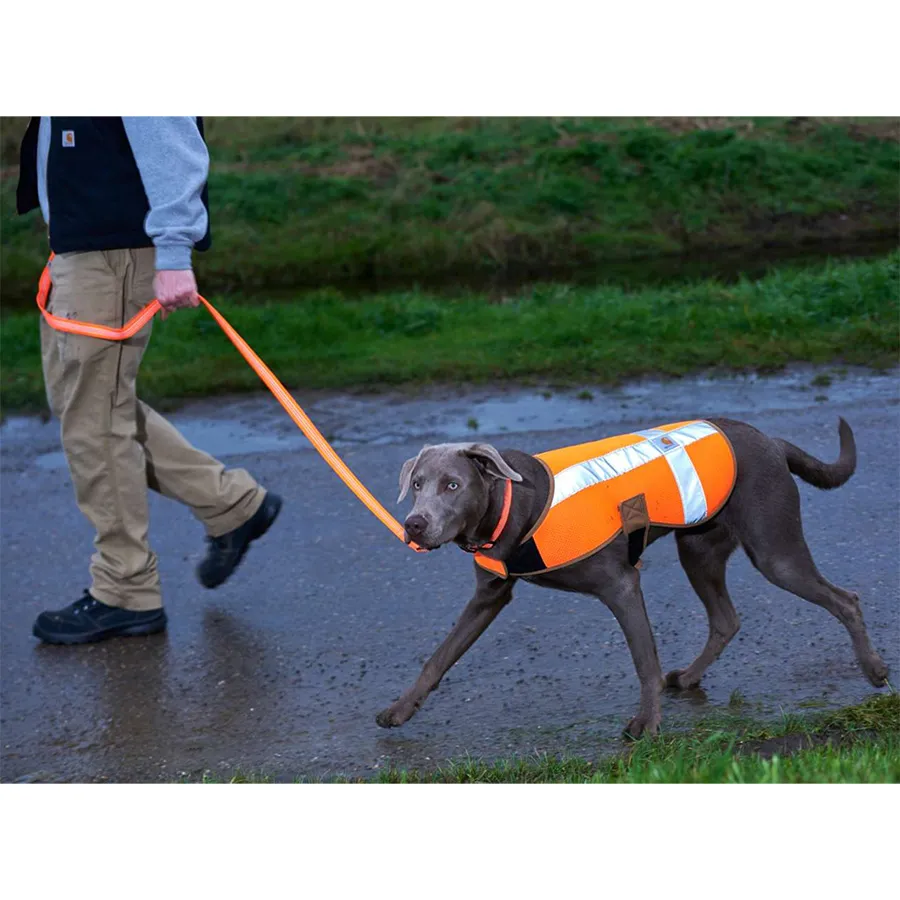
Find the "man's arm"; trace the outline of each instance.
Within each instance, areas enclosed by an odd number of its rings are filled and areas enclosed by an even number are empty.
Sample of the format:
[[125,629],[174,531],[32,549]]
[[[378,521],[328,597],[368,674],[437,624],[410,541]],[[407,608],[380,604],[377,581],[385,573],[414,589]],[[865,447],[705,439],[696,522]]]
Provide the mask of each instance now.
[[201,199],[201,192],[208,178],[209,156],[194,117],[123,117],[123,124],[137,164],[150,207],[144,228],[156,247],[156,296],[165,310],[198,305],[191,259],[193,246],[203,238],[207,230],[208,216]]
[[205,236],[209,218],[201,199],[201,192],[208,178],[209,156],[194,117],[123,117],[124,127],[141,176],[150,207],[145,226],[148,235],[154,243],[158,270],[191,269],[191,248]]

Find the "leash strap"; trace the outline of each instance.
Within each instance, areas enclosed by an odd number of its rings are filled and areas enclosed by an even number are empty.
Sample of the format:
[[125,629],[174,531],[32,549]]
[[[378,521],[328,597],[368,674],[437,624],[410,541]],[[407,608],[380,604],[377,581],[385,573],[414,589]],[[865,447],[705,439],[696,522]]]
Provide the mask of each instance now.
[[[412,541],[405,541],[403,527],[364,486],[339,456],[275,375],[218,310],[207,300],[198,294],[199,299],[246,361],[282,406],[300,430],[329,466],[356,496],[395,536],[416,552],[429,552]],[[156,298],[121,328],[107,327],[52,315],[46,308],[51,286],[50,263],[53,258],[52,254],[40,277],[37,304],[47,324],[55,330],[104,340],[121,341],[131,338],[143,328],[161,308]]]

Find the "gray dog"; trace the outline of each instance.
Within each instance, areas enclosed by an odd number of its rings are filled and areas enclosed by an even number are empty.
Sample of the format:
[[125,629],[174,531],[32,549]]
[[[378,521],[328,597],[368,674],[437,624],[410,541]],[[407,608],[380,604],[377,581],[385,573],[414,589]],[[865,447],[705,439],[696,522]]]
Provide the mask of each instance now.
[[[662,674],[654,638],[641,591],[639,571],[629,553],[628,537],[622,533],[593,555],[555,571],[525,578],[536,585],[595,596],[608,606],[624,631],[641,684],[640,707],[624,732],[632,738],[657,733],[660,722],[660,696],[663,688],[686,689],[694,687],[739,629],[739,619],[725,586],[726,561],[740,544],[753,564],[770,582],[828,610],[848,629],[861,669],[876,688],[887,684],[888,668],[870,642],[857,594],[830,583],[817,570],[802,532],[799,493],[791,474],[822,490],[842,486],[855,472],[856,452],[852,430],[842,418],[839,423],[840,455],[834,464],[823,463],[787,441],[767,436],[748,424],[726,419],[709,419],[730,441],[738,471],[729,499],[716,515],[700,527],[675,530],[679,560],[708,614],[709,634],[705,647],[689,667]],[[412,489],[415,504],[404,524],[407,538],[430,550],[452,541],[467,550],[488,545],[489,557],[503,561],[517,548],[541,516],[552,487],[550,473],[535,457],[513,449],[501,453],[488,444],[460,443],[428,446],[401,467],[399,501]],[[424,666],[415,684],[375,719],[381,727],[396,727],[408,721],[449,670],[510,601],[516,578],[499,576],[476,565],[476,592],[445,640]],[[513,483],[511,508],[503,532],[492,546],[490,542],[503,512],[505,485]],[[646,541],[647,545],[674,529],[650,526]]]

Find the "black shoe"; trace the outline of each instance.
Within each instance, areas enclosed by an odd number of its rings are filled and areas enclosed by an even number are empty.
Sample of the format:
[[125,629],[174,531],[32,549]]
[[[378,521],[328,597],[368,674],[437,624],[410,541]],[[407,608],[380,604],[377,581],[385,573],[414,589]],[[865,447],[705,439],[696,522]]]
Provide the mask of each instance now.
[[33,626],[33,635],[45,642],[53,644],[79,644],[103,640],[111,637],[133,635],[145,635],[165,630],[167,623],[167,616],[163,608],[146,611],[132,611],[110,606],[96,599],[86,590],[83,597],[60,610],[42,612],[37,618]]
[[215,588],[227,580],[242,560],[251,542],[263,536],[274,522],[278,515],[282,505],[282,499],[278,495],[268,492],[257,512],[245,523],[227,534],[217,537],[207,537],[208,547],[206,558],[197,566],[197,578],[205,588]]

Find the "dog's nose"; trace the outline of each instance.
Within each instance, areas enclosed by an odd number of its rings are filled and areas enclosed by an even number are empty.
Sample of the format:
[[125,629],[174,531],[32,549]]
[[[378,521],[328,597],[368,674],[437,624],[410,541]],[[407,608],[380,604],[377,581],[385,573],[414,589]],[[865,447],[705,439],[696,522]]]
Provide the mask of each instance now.
[[405,522],[405,528],[409,535],[413,537],[421,536],[426,530],[428,523],[424,516],[419,514],[415,514],[408,517]]

